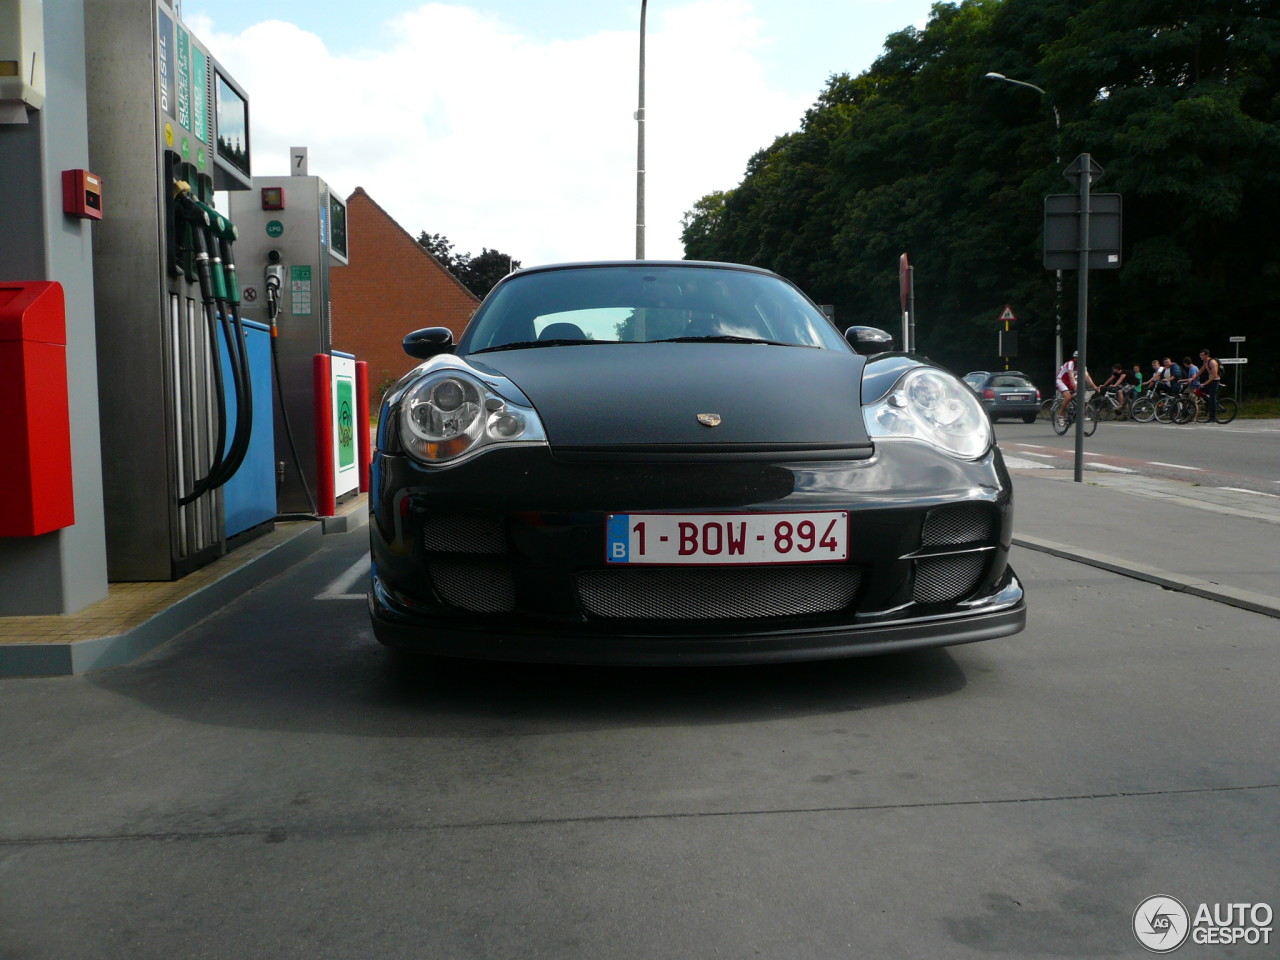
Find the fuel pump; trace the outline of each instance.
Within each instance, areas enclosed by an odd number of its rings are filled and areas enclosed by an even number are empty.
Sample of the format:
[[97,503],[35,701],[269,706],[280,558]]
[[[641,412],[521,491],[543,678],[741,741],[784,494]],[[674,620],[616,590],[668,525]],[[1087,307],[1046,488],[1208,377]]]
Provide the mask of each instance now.
[[315,359],[318,354],[333,357],[329,293],[330,263],[346,263],[346,205],[321,178],[306,174],[306,148],[293,148],[289,176],[253,178],[253,190],[235,193],[230,198],[230,212],[241,232],[236,254],[244,272],[246,317],[270,326],[276,397],[275,425],[278,503],[281,514],[315,514],[322,476],[333,468],[329,454],[317,450],[316,438],[320,417],[317,413]]
[[[281,307],[285,268],[280,262],[281,256],[278,250],[272,249],[267,255],[269,261],[264,271],[264,284],[268,321],[270,326],[272,366],[277,393],[278,408],[292,464],[296,467],[298,480],[305,496],[310,513],[302,516],[316,519],[316,503],[306,476],[293,432],[289,408],[285,401],[278,345],[279,332],[277,322]],[[283,470],[280,480],[283,484]]]
[[[194,483],[193,489],[179,499],[179,505],[186,505],[226,483],[238,470],[247,452],[253,417],[253,401],[248,352],[243,321],[240,315],[240,292],[234,257],[235,226],[215,209],[192,196],[190,184],[177,180],[174,185],[174,203],[177,209],[176,221],[182,228],[177,252],[191,256],[200,290],[212,355],[210,364],[215,396],[214,411],[217,423],[212,462],[207,473]],[[217,356],[219,331],[230,362],[236,406],[236,421],[230,447],[226,448],[226,390]]]
[[[110,210],[94,227],[94,290],[108,578],[114,581],[175,579],[223,555],[234,540],[266,531],[276,514],[272,418],[266,330],[243,318],[237,226],[214,204],[215,191],[246,192],[252,187],[249,95],[181,21],[175,0],[96,1],[84,4],[90,166],[112,189]],[[264,464],[257,447],[268,447]]]

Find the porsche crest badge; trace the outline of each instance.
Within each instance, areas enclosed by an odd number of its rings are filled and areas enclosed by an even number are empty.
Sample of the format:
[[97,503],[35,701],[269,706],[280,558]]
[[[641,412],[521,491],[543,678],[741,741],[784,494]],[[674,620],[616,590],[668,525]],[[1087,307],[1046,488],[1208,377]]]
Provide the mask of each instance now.
[[721,415],[715,413],[699,413],[697,417],[698,422],[707,427],[717,427],[722,421]]

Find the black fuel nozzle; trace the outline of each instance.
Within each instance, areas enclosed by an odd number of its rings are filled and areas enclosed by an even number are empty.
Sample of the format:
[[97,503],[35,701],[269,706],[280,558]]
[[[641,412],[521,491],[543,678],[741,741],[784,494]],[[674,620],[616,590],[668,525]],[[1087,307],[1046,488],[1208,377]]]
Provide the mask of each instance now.
[[204,233],[208,226],[208,220],[192,197],[190,184],[185,180],[176,177],[171,184],[171,207],[173,216],[171,227],[174,232],[174,240],[171,252],[172,260],[172,272],[174,276],[184,276],[187,282],[194,283],[200,281],[201,261],[207,261],[208,251]]
[[280,262],[281,258],[279,251],[274,249],[268,252],[268,263],[264,272],[264,281],[266,292],[268,317],[271,327],[271,334],[274,338],[277,334],[275,320],[279,312],[282,291],[285,275],[285,266]]

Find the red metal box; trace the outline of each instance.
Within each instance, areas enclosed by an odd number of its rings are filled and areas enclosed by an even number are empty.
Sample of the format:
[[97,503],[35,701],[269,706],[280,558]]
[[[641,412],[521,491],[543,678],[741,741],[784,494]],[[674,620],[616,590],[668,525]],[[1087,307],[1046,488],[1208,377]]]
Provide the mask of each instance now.
[[74,510],[66,353],[64,290],[57,282],[0,283],[0,537],[34,536],[74,524]]

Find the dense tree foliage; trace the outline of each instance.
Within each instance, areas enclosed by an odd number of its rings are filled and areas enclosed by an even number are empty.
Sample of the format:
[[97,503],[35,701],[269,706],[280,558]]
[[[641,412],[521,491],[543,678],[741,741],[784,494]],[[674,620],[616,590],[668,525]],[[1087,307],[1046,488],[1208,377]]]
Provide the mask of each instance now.
[[[833,75],[799,126],[750,159],[741,185],[697,200],[683,221],[686,257],[767,265],[799,283],[815,300],[836,305],[838,322],[900,328],[896,265],[905,251],[916,268],[917,333],[921,351],[960,371],[998,363],[995,318],[1007,301],[1020,318],[1020,355],[1014,362],[1044,382],[1052,365],[1056,284],[1041,260],[1043,195],[1073,191],[1060,172],[1080,153],[1089,152],[1107,171],[1095,189],[1124,195],[1124,266],[1090,273],[1090,364],[1096,372],[1114,360],[1147,363],[1155,355],[1195,353],[1202,345],[1229,356],[1228,335],[1248,336],[1249,389],[1272,388],[1280,353],[1269,328],[1280,315],[1280,269],[1276,237],[1280,216],[1280,5],[1271,0],[964,0],[934,5],[927,27],[891,34],[879,59],[862,76]],[[1075,341],[1076,273],[1065,272],[1061,308],[1067,350]],[[984,77],[989,70],[1037,85],[1048,94]],[[1062,119],[1056,136],[1054,106]]]
[[428,234],[423,230],[417,239],[418,243],[475,295],[482,298],[507,274],[520,267],[523,263],[495,249],[483,248],[481,255],[473,256],[469,253],[455,253],[453,244],[442,234]]

